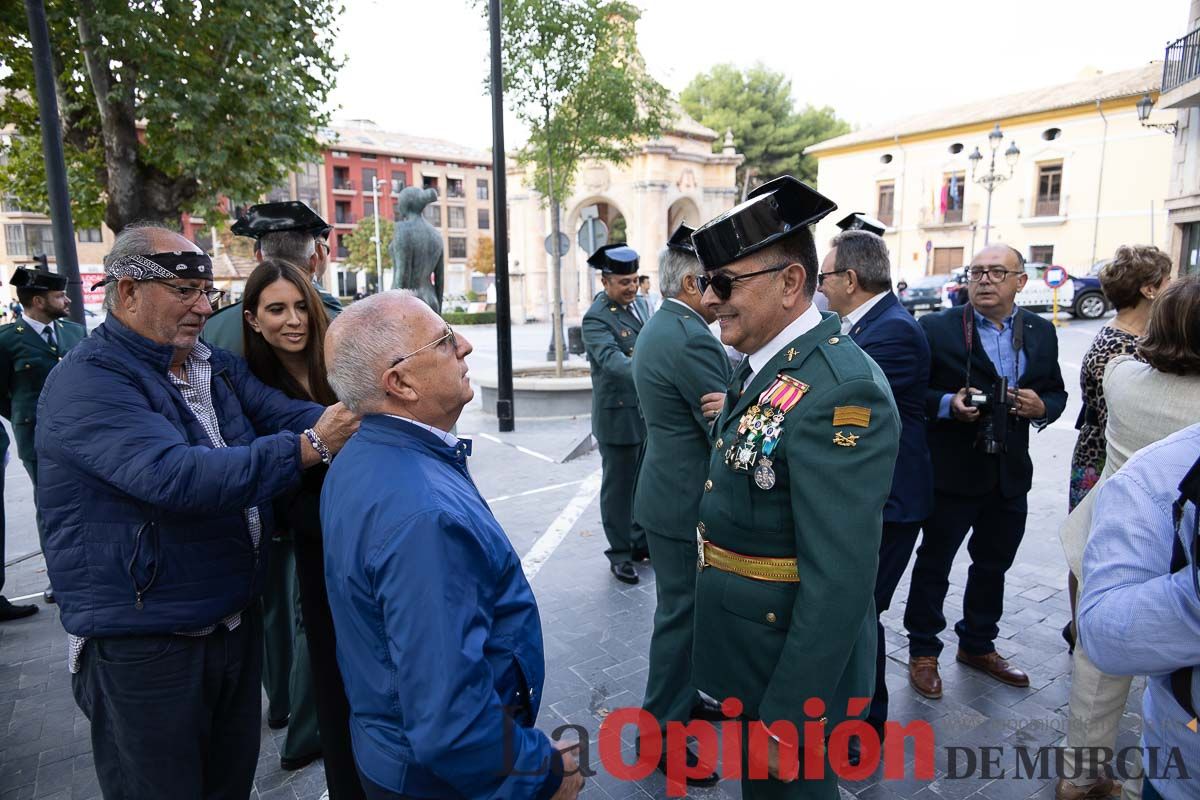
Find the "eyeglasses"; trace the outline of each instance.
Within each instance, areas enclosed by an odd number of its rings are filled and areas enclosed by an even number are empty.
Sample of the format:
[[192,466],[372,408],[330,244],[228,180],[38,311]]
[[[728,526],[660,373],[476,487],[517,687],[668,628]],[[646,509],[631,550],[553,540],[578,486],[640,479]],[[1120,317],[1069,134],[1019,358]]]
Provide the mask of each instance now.
[[210,305],[215,308],[222,297],[227,293],[223,290],[211,289],[207,290],[195,287],[180,286],[161,280],[154,281],[173,291],[183,305],[194,306],[202,295],[206,297]]
[[1001,267],[986,268],[988,269],[978,268],[970,269],[967,274],[970,282],[980,282],[985,274],[988,276],[990,282],[997,283],[1004,281],[1008,275],[1015,275],[1022,274],[1021,271],[1011,271]]
[[818,286],[821,286],[827,277],[835,274],[847,272],[848,268],[843,269],[835,269],[828,272],[817,272],[817,282]]
[[780,271],[788,267],[791,263],[740,275],[734,275],[724,272],[717,272],[711,276],[703,275],[697,277],[697,284],[702,294],[711,287],[714,293],[719,299],[726,301],[730,299],[736,282],[761,275]]
[[448,324],[443,335],[431,342],[407,354],[398,357],[391,363],[390,367],[394,367],[401,362],[438,345],[447,340],[450,342],[452,349],[457,350],[457,341],[454,332]]

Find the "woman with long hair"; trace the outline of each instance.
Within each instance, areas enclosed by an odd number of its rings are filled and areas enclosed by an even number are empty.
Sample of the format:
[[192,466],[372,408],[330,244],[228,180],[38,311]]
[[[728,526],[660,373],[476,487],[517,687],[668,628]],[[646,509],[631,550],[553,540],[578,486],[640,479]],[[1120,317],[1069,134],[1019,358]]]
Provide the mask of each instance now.
[[[352,754],[349,729],[349,708],[335,654],[335,635],[325,586],[319,504],[326,468],[321,466],[306,471],[297,490],[274,501],[279,536],[277,580],[264,591],[264,619],[268,609],[288,620],[294,618],[294,586],[298,585],[303,623],[294,630],[294,639],[267,643],[268,660],[292,650],[291,663],[276,671],[275,682],[289,685],[288,701],[284,709],[269,709],[269,718],[290,720],[287,740],[281,750],[281,768],[298,769],[323,755],[330,800],[364,797]],[[338,401],[327,380],[324,358],[324,338],[330,319],[307,273],[295,266],[279,259],[267,259],[259,264],[248,279],[243,300],[243,335],[245,356],[250,369],[260,380],[292,397],[330,405]],[[288,539],[295,550],[294,573],[287,568]],[[304,673],[311,667],[311,679]]]

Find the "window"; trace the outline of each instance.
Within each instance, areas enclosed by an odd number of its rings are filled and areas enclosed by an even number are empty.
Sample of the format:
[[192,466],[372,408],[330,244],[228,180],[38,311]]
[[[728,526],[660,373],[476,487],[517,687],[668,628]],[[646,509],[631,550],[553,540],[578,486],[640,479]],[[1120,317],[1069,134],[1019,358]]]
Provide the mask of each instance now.
[[461,198],[465,197],[465,194],[463,186],[464,181],[460,178],[447,178],[447,196],[451,198]]
[[372,160],[372,161],[376,160],[376,155],[369,153],[360,153],[360,160]]
[[347,247],[341,243],[340,237],[336,249],[336,257],[339,259],[345,259],[349,257],[349,251]]
[[334,167],[333,172],[333,188],[336,190],[353,190],[353,183],[350,179],[350,172],[348,167]]
[[467,241],[465,237],[459,237],[453,236],[449,238],[449,258],[456,259],[462,260],[467,258]]
[[482,230],[486,230],[490,228],[490,210],[486,208],[480,208],[476,210],[478,215],[477,223],[477,227]]
[[1042,246],[1030,246],[1030,252],[1029,261],[1046,264],[1053,264],[1053,255],[1054,249],[1053,245],[1044,245]]
[[27,255],[31,256],[42,255],[55,256],[52,229],[48,224],[9,224],[5,226],[6,249],[8,255],[18,256]]
[[285,180],[284,183],[271,189],[267,196],[267,202],[284,202],[292,199],[291,194],[290,180]]
[[407,179],[405,173],[401,172],[391,172],[391,190],[393,194],[397,194],[405,188]]
[[476,179],[476,197],[480,200],[489,200],[489,184],[487,180],[483,179]]
[[1062,169],[1062,162],[1057,163],[1039,165],[1037,197],[1035,211],[1035,216],[1058,216],[1060,212]]
[[297,199],[305,203],[320,214],[321,203],[320,176],[321,165],[310,163],[302,166],[296,173]]
[[402,157],[394,156],[390,156],[390,163],[397,164],[401,164],[406,163],[406,159]]
[[374,216],[375,212],[375,205],[374,200],[368,199],[363,201],[363,218],[370,218]]
[[335,203],[335,222],[338,224],[353,224],[354,220],[350,203],[346,201],[339,201]]
[[932,274],[946,274],[963,266],[964,256],[964,247],[950,247],[948,248],[933,248]]
[[365,168],[361,170],[362,186],[363,192],[372,192],[374,183],[377,176],[377,171],[373,168]]
[[437,176],[430,176],[426,175],[422,177],[423,184],[423,188],[429,189],[427,188],[439,189],[439,180]]
[[466,220],[465,209],[460,206],[448,206],[447,210],[448,216],[448,227],[453,228],[461,229],[466,227]]
[[435,203],[431,203],[425,207],[422,213],[423,217],[432,225],[436,227],[441,227],[441,208],[439,204]]
[[77,230],[77,237],[79,242],[84,243],[100,243],[102,240],[102,234],[100,228],[83,228]]
[[1200,221],[1180,225],[1182,236],[1181,262],[1179,266],[1179,275],[1200,274]]
[[894,214],[894,198],[895,186],[894,182],[880,183],[878,189],[877,218],[882,222],[889,226],[893,226]]
[[344,151],[335,150],[331,152],[333,158],[348,158],[349,154]]
[[960,223],[963,219],[963,201],[965,193],[965,173],[953,173],[945,176],[941,194],[940,206],[944,223]]

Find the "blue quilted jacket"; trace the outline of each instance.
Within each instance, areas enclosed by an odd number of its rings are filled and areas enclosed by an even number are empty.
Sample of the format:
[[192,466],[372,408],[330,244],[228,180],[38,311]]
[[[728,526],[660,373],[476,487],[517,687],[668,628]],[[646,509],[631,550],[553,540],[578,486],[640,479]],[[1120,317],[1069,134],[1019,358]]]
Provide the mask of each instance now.
[[315,423],[323,409],[316,404],[293,400],[256,380],[243,360],[215,347],[211,355],[213,401],[226,447],[217,450],[167,375],[173,350],[137,335],[111,316],[51,371],[40,397],[35,442],[39,460],[37,503],[47,528],[46,561],[66,631],[86,637],[162,634],[200,629],[248,606],[261,590],[266,553],[252,544],[243,509],[257,505],[263,520],[263,547],[272,529],[270,499],[299,482],[300,432]]

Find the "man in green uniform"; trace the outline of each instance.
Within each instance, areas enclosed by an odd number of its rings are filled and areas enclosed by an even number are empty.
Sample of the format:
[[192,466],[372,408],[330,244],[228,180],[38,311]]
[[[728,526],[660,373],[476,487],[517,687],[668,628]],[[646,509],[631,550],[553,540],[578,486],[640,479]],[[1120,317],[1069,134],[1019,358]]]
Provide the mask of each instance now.
[[[321,286],[320,281],[329,263],[330,247],[328,239],[332,227],[302,201],[286,201],[253,205],[232,226],[232,233],[255,239],[255,257],[259,261],[269,258],[278,258],[308,270],[330,318],[335,318],[342,308],[340,301]],[[242,302],[237,302],[216,311],[206,322],[202,337],[206,342],[244,356],[242,333]]]
[[[649,674],[643,707],[665,728],[670,721],[686,722],[693,718],[722,719],[718,706],[700,698],[690,679],[696,573],[695,527],[711,448],[710,420],[702,408],[702,398],[713,394],[722,399],[730,377],[730,362],[723,348],[708,326],[716,317],[703,305],[697,279],[703,272],[691,244],[691,227],[680,225],[659,257],[659,280],[664,302],[641,331],[632,372],[647,430],[645,452],[638,473],[633,516],[644,530],[655,570],[657,603],[649,655]],[[691,785],[713,786],[719,777],[714,773],[691,781]],[[666,754],[658,767],[665,772]]]
[[[18,267],[10,281],[24,310],[12,323],[0,327],[0,413],[12,424],[18,455],[30,478],[36,494],[38,484],[36,451],[34,445],[37,403],[46,377],[67,351],[86,336],[85,327],[66,319],[71,303],[65,292],[66,277],[45,270]],[[45,532],[39,512],[36,517],[39,539],[44,551]],[[53,589],[48,586],[43,595],[47,603],[54,603]]]
[[636,584],[640,580],[632,562],[648,556],[644,534],[633,520],[633,496],[645,429],[632,376],[632,356],[638,335],[649,316],[648,308],[637,296],[638,254],[625,244],[601,246],[588,260],[589,266],[601,270],[603,289],[582,319],[582,335],[591,370],[592,390],[592,433],[598,443],[602,461],[601,516],[609,547],[606,551],[612,574],[622,582]]
[[[692,240],[703,267],[703,301],[720,323],[722,341],[744,353],[719,416],[697,524],[698,564],[693,673],[695,687],[718,699],[736,698],[742,706],[749,766],[765,756],[771,778],[742,781],[743,798],[838,798],[837,781],[825,752],[825,738],[843,719],[864,717],[874,685],[876,634],[873,595],[883,510],[890,488],[899,439],[898,414],[885,376],[850,338],[842,335],[840,319],[812,306],[819,265],[810,226],[837,206],[795,178],[784,176],[760,186],[745,202],[697,229]],[[822,770],[807,771],[797,746],[812,751]],[[789,783],[788,762],[801,764],[800,779]],[[804,722],[811,722],[818,733],[804,737]],[[832,753],[833,760],[844,765],[847,753]],[[799,743],[787,729],[789,724],[801,733]]]

